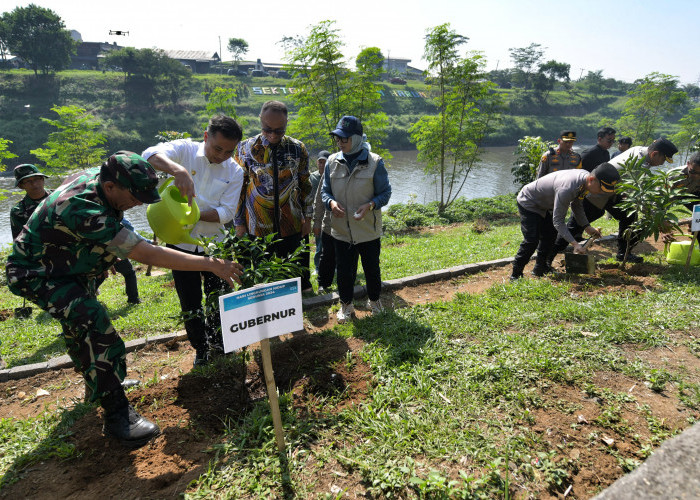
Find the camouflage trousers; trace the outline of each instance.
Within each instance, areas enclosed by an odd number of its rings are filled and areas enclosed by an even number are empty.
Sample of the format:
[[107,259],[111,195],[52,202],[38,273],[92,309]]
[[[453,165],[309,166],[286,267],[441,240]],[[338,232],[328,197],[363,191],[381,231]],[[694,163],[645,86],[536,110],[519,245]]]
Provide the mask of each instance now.
[[126,355],[124,343],[112,325],[105,307],[90,292],[89,285],[75,278],[50,279],[42,278],[30,278],[16,281],[8,285],[12,292],[33,302],[46,311],[61,323],[68,353],[74,363],[77,371],[83,375],[87,386],[86,390],[92,390],[91,401],[97,401],[105,394],[119,388],[126,374]]

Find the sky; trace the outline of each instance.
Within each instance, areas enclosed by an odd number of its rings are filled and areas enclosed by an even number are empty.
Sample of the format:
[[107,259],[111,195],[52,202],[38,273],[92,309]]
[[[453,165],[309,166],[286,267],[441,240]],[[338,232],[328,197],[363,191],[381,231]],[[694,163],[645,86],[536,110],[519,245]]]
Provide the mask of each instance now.
[[[697,33],[697,22],[700,17],[700,0],[630,0],[623,2],[588,0],[581,2],[510,0],[477,1],[471,0],[359,0],[344,3],[325,0],[281,0],[213,2],[145,0],[48,0],[16,1],[0,0],[0,13],[32,3],[51,9],[63,19],[67,28],[80,32],[84,41],[114,42],[123,46],[172,50],[203,50],[217,52],[222,49],[224,60],[231,60],[226,47],[229,37],[244,38],[250,46],[246,59],[277,63],[283,61],[283,51],[278,41],[286,36],[304,36],[314,24],[324,20],[334,20],[344,42],[343,54],[352,62],[362,47],[379,47],[387,58],[411,58],[411,66],[424,70],[423,49],[426,30],[447,22],[455,32],[470,38],[463,50],[480,51],[487,57],[487,69],[512,67],[508,49],[538,43],[545,49],[545,61],[551,59],[571,64],[570,76],[574,81],[589,71],[603,70],[603,76],[631,82],[654,71],[678,77],[681,84],[700,82],[700,37]],[[110,30],[129,31],[128,36],[109,35]]]

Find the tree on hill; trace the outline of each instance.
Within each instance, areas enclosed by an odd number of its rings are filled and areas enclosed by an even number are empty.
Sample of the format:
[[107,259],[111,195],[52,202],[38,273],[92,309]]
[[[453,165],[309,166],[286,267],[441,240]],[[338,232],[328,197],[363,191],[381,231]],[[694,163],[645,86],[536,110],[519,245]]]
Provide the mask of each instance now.
[[3,64],[0,64],[0,68],[6,67],[7,61],[7,56],[9,53],[9,49],[7,44],[8,36],[9,36],[8,29],[8,25],[4,18],[4,15],[0,17],[0,60]]
[[632,136],[637,144],[650,144],[656,137],[658,129],[665,117],[678,111],[687,100],[687,96],[684,91],[678,88],[678,79],[670,75],[654,72],[637,81],[633,89],[628,92],[629,98],[624,107],[623,114],[614,126],[620,135]]
[[518,48],[509,48],[510,55],[514,65],[513,76],[513,84],[521,87],[525,89],[531,89],[533,85],[533,75],[535,75],[539,67],[544,54],[544,50],[540,44],[532,43],[528,47]]
[[248,42],[241,38],[229,38],[227,47],[228,51],[232,53],[235,66],[238,67],[239,62],[245,54],[247,54],[249,47]]
[[25,60],[34,71],[36,76],[40,70],[44,75],[67,68],[70,64],[71,55],[75,53],[77,44],[72,39],[61,18],[49,9],[30,4],[26,7],[16,7],[13,11],[3,14],[3,20],[5,35],[5,42],[9,51]]
[[191,77],[191,72],[179,62],[167,56],[162,50],[144,49],[136,49],[132,46],[109,52],[102,61],[103,67],[120,67],[125,76],[124,84],[125,100],[132,105],[145,105],[150,108],[158,102],[167,101],[177,104],[183,89],[183,81]]
[[570,64],[566,63],[562,63],[555,60],[551,60],[540,65],[533,85],[534,89],[540,92],[545,92],[542,99],[546,99],[550,91],[553,90],[556,83],[560,82],[567,88],[570,81]]
[[334,146],[329,135],[343,115],[354,115],[362,120],[365,132],[372,141],[373,149],[388,159],[388,154],[380,148],[387,121],[386,115],[381,111],[381,98],[376,80],[379,71],[376,66],[376,51],[369,51],[362,58],[355,72],[346,66],[341,50],[343,45],[334,21],[326,20],[312,27],[307,39],[286,37],[282,40],[293,40],[285,57],[287,63],[285,67],[294,77],[290,86],[296,89],[292,97],[298,108],[297,118],[290,123],[290,133],[304,141],[310,149],[329,149]]
[[429,30],[426,36],[424,59],[428,62],[428,71],[433,75],[436,89],[431,91],[438,113],[432,116],[424,116],[410,128],[411,140],[417,145],[419,158],[426,163],[425,172],[434,176],[440,192],[438,210],[441,214],[457,199],[473,167],[477,164],[483,140],[494,128],[502,104],[500,95],[494,92],[496,85],[486,79],[484,73],[485,59],[476,53],[463,57],[459,57],[459,49],[468,39],[451,29],[449,24],[443,24]]
[[43,148],[36,149],[29,151],[47,165],[47,171],[62,172],[79,169],[84,169],[99,165],[107,151],[102,146],[106,141],[104,134],[98,131],[101,126],[101,122],[84,109],[73,105],[68,106],[55,106],[51,108],[58,115],[58,119],[54,120],[42,117],[41,120],[59,129],[50,134]]

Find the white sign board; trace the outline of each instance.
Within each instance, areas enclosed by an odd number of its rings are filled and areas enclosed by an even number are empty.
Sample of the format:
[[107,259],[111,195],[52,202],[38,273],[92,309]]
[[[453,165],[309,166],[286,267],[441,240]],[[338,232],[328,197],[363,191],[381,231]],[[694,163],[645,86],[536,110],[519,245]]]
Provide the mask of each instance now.
[[302,301],[300,283],[300,277],[292,279],[266,284],[220,296],[219,301],[223,340],[225,352],[231,352],[235,350],[267,338],[271,338],[303,329]]
[[691,231],[694,232],[700,231],[700,205],[694,205],[693,210],[692,220],[691,227]]

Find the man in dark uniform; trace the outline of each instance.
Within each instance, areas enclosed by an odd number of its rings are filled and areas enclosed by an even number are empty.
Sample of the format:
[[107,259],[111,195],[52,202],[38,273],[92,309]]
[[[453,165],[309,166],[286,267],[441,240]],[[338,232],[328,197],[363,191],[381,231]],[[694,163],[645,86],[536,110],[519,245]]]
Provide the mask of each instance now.
[[121,383],[126,373],[126,359],[124,343],[112,325],[106,308],[91,293],[90,282],[110,268],[118,258],[131,258],[143,263],[174,269],[211,271],[231,285],[238,280],[242,266],[230,261],[186,254],[154,245],[121,224],[124,211],[135,206],[159,201],[156,172],[151,165],[135,153],[121,151],[111,156],[102,166],[72,175],[36,209],[15,241],[6,266],[7,283],[11,291],[32,301],[60,321],[68,353],[90,388],[92,401],[99,401],[104,409],[104,433],[115,438],[128,447],[140,447],[160,433],[158,426],[138,414],[129,403]]
[[610,160],[610,155],[609,150],[615,140],[616,130],[610,127],[603,127],[597,131],[597,143],[594,147],[589,148],[582,153],[582,165],[584,169],[590,172],[599,165]]
[[523,277],[523,270],[537,248],[538,252],[533,275],[542,276],[550,270],[546,260],[557,235],[571,243],[576,253],[586,253],[568,230],[565,221],[566,214],[570,206],[577,221],[588,234],[600,237],[600,233],[590,225],[585,216],[582,202],[587,193],[614,193],[615,185],[620,180],[620,175],[614,167],[608,164],[602,164],[591,173],[583,170],[569,170],[552,173],[524,186],[516,198],[521,220],[521,228],[523,235],[523,240],[515,257],[511,277],[511,281]]
[[14,174],[16,179],[15,186],[24,190],[26,194],[15,206],[11,208],[10,215],[11,231],[13,240],[18,236],[22,228],[36,208],[39,203],[49,195],[51,191],[45,189],[45,180],[48,176],[40,172],[36,166],[31,164],[23,164],[14,167]]
[[[606,211],[619,222],[618,229],[618,251],[615,258],[619,261],[623,261],[626,253],[628,244],[634,247],[638,241],[634,237],[628,241],[624,236],[625,232],[636,220],[635,215],[629,215],[617,206],[621,195],[605,193],[601,195],[588,195],[582,204],[588,221],[593,222],[603,216]],[[610,164],[619,170],[630,157],[644,158],[647,166],[659,166],[666,162],[672,162],[672,157],[677,151],[676,147],[669,139],[659,138],[648,147],[635,146],[610,160]],[[567,227],[577,240],[582,236],[583,228],[572,216],[568,222]],[[550,265],[557,253],[565,249],[569,242],[562,238],[557,238],[549,258]],[[643,258],[630,252],[626,261],[635,263],[642,262]]]
[[537,177],[538,179],[550,173],[562,170],[571,169],[578,169],[582,168],[582,160],[580,155],[573,151],[573,145],[576,141],[576,132],[569,130],[563,130],[557,140],[559,145],[557,149],[550,148],[541,158],[537,171]]

